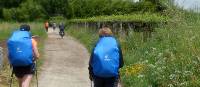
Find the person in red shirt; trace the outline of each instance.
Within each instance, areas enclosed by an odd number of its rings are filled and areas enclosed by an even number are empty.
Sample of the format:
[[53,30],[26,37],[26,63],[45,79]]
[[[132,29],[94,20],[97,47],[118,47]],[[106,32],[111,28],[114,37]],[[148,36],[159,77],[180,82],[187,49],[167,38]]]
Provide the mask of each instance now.
[[48,31],[49,24],[47,20],[45,23],[45,28],[47,33]]

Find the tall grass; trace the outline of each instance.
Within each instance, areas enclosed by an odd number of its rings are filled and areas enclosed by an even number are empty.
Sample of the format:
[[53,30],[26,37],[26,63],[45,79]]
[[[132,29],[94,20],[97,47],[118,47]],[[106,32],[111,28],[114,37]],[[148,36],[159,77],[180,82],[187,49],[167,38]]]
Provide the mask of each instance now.
[[[200,71],[199,67],[200,67],[200,28],[200,15],[195,13],[183,12],[176,12],[179,14],[173,14],[172,18],[168,24],[164,24],[159,26],[159,28],[156,28],[154,33],[152,37],[147,42],[143,42],[141,38],[141,33],[137,32],[131,32],[130,36],[122,39],[119,38],[123,50],[125,65],[121,70],[121,76],[124,87],[200,87],[200,74],[199,76]],[[74,36],[82,42],[90,49],[97,39],[98,35],[97,36],[96,32],[91,32],[91,29],[72,29],[74,28],[68,30],[68,33],[73,36]]]
[[176,19],[172,19],[171,21],[172,22],[167,25],[161,25],[160,28],[157,28],[154,37],[150,38],[152,39],[147,42],[143,43],[137,43],[136,36],[134,39],[133,36],[128,37],[128,41],[124,43],[127,44],[131,44],[136,46],[131,46],[127,49],[124,49],[129,52],[124,53],[125,55],[126,67],[124,67],[121,71],[121,73],[123,81],[125,87],[199,87],[200,85],[199,69],[198,69],[200,61],[199,62],[200,35],[200,29],[199,31],[200,26],[199,23],[200,21],[197,14],[191,13],[187,13],[187,15],[184,11],[184,13],[180,14],[179,23],[174,24],[174,21],[176,21]]

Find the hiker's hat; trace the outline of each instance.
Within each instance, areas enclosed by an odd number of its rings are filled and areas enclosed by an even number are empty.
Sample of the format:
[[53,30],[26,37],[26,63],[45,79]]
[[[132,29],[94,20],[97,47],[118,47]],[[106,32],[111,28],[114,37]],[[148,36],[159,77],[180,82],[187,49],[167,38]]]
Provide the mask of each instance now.
[[30,26],[28,24],[24,24],[20,26],[20,30],[23,31],[30,31]]

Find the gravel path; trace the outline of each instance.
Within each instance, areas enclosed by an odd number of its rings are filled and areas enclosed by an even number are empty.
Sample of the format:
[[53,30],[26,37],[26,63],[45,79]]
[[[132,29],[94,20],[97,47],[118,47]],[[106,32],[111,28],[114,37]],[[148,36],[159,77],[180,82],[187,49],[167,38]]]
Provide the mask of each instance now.
[[90,87],[90,82],[88,76],[88,68],[87,70],[88,65],[89,55],[86,48],[71,37],[69,36],[65,36],[62,40],[58,34],[58,31],[54,31],[51,29],[49,29],[48,35],[48,39],[46,40],[45,47],[45,51],[44,57],[45,55],[45,60],[40,73],[39,78],[39,87]]

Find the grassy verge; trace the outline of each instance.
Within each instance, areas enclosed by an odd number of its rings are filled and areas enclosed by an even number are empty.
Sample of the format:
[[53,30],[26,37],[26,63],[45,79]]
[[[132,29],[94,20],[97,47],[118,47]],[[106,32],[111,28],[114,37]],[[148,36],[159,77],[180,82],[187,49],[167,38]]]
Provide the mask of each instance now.
[[[7,37],[8,39],[11,34],[13,30],[17,30],[20,26],[20,23],[13,23],[3,22],[1,23],[0,24],[0,46],[4,48],[4,63],[3,67],[0,71],[0,87],[8,87],[9,82],[10,78],[9,77],[11,73],[11,72],[7,59],[6,53],[7,53],[6,47],[6,43]],[[31,29],[32,35],[37,35],[40,37],[36,40],[38,40],[38,47],[41,54],[43,54],[44,44],[44,40],[47,36],[45,31],[43,27],[43,23],[27,23],[30,25]],[[43,56],[40,57],[42,58],[38,61],[39,67],[42,64],[43,58],[42,59]],[[14,87],[17,87],[17,83],[16,78],[15,79],[14,84],[13,82]]]
[[[133,32],[128,36],[122,39],[119,39],[122,46],[124,57],[125,62],[125,66],[121,70],[121,75],[124,87],[200,87],[200,77],[199,73],[200,73],[199,67],[200,61],[200,40],[199,42],[200,36],[200,22],[199,18],[200,18],[199,14],[189,13],[180,13],[182,14],[175,15],[169,23],[165,25],[161,25],[157,28],[153,34],[152,38],[151,38],[146,42],[142,42],[140,34],[142,33],[137,32]],[[71,29],[69,28],[67,32],[81,41],[90,50],[97,39],[98,35],[90,29]]]

